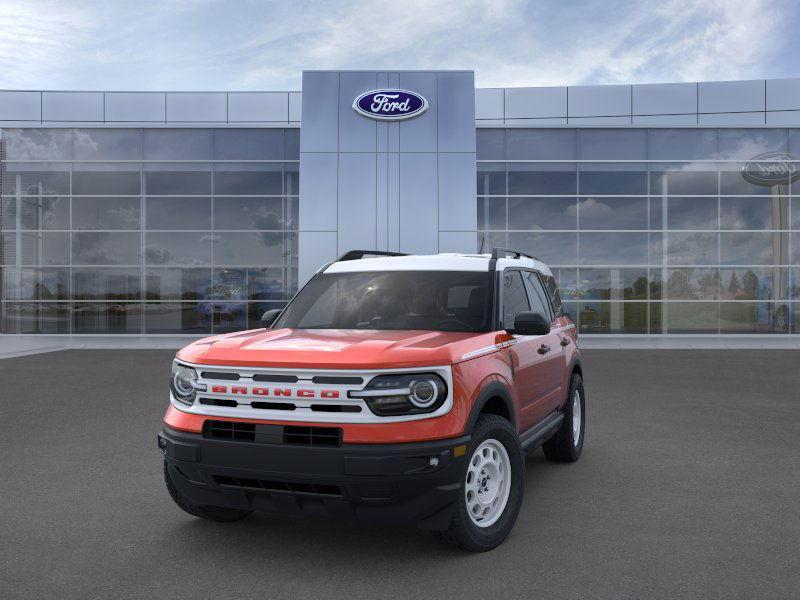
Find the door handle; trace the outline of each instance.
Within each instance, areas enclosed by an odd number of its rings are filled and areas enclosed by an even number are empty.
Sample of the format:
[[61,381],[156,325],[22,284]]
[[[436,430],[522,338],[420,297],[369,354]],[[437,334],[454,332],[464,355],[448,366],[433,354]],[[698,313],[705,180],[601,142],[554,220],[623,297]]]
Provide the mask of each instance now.
[[570,339],[569,337],[566,337],[562,338],[560,343],[562,347],[565,347],[570,344]]
[[551,349],[549,345],[542,344],[537,351],[540,354],[544,354],[549,353]]

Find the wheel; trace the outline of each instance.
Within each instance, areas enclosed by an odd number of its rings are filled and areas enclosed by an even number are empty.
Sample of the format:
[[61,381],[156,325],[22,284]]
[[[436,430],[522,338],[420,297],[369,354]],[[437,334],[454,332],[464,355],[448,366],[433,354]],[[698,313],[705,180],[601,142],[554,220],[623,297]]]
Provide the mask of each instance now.
[[190,515],[201,518],[219,522],[234,522],[245,518],[250,515],[252,511],[210,506],[198,506],[190,502],[176,487],[172,479],[166,459],[163,466],[165,483],[170,495],[177,506]]
[[524,492],[524,455],[517,432],[507,420],[495,415],[484,415],[478,419],[467,454],[469,458],[461,485],[459,499],[448,530],[439,534],[442,540],[463,549],[474,552],[489,551],[503,542],[513,527],[520,509]]
[[575,462],[580,457],[584,441],[585,419],[585,393],[582,378],[575,372],[571,378],[568,396],[564,411],[564,419],[557,433],[542,446],[545,455],[548,460],[556,462]]

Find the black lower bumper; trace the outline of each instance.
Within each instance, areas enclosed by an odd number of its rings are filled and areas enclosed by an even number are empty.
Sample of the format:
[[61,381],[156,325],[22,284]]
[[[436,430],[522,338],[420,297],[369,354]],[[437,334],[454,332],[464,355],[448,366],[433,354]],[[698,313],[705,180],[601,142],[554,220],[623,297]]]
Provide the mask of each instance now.
[[179,491],[195,504],[267,512],[349,517],[395,523],[414,523],[424,529],[446,529],[459,492],[465,466],[464,452],[456,458],[453,449],[469,443],[469,436],[433,442],[394,444],[347,444],[337,447],[322,447],[212,439],[196,434],[181,432],[165,427],[158,437],[158,444],[165,457],[171,478]]

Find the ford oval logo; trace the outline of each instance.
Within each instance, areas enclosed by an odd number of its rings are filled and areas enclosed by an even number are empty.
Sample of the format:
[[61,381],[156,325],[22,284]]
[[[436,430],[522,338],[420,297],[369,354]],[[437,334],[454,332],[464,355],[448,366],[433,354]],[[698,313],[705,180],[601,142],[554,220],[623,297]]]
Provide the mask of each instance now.
[[399,89],[381,89],[367,92],[362,94],[355,99],[352,106],[355,111],[366,117],[379,120],[393,121],[406,119],[420,115],[428,109],[428,101],[422,96],[413,92]]
[[769,186],[787,184],[796,181],[800,178],[800,157],[794,154],[779,152],[772,152],[759,155],[748,161],[742,168],[742,176],[750,183],[761,186]]

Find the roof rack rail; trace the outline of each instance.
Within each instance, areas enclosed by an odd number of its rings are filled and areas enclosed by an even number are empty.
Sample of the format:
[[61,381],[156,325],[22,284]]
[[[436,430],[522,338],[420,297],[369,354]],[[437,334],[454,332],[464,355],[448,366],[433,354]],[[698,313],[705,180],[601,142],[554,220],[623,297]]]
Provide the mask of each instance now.
[[496,247],[492,249],[491,258],[495,260],[502,258],[507,258],[509,254],[514,258],[518,258],[525,257],[529,258],[533,260],[538,260],[538,258],[530,254],[515,250],[507,248],[502,248]]
[[408,256],[407,253],[371,250],[350,250],[338,258],[336,262],[345,261],[356,260],[371,256],[373,257],[396,256]]

